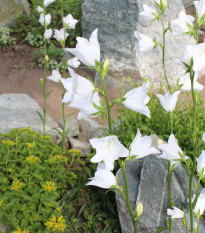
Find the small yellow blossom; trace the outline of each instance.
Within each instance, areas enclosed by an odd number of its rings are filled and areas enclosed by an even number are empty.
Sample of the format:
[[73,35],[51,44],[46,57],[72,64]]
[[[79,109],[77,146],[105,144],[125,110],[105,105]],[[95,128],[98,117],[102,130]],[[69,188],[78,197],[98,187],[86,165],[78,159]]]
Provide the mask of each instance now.
[[12,233],[29,233],[29,231],[25,230],[21,230],[20,227],[19,228],[18,226],[16,231],[12,231]]
[[23,185],[23,183],[16,179],[16,180],[13,181],[12,185],[11,190],[15,190],[18,191]]
[[37,161],[39,161],[39,158],[35,156],[31,155],[32,156],[28,156],[26,159],[26,161],[32,164],[36,164]]
[[3,144],[4,142],[4,144],[13,146],[15,143],[12,141],[8,140],[6,141],[2,141]]
[[72,149],[70,149],[69,152],[72,153],[76,154],[81,153],[81,151]]
[[48,206],[51,207],[53,206],[52,203],[47,203]]
[[45,185],[42,185],[45,191],[51,192],[49,191],[55,191],[56,189],[55,184],[54,183],[50,181],[46,181]]
[[28,147],[29,148],[33,148],[34,147],[34,143],[26,143]]
[[55,155],[49,159],[49,162],[53,163],[57,161],[57,160],[61,160],[61,161],[66,163],[67,162],[67,158],[65,156],[59,155]]
[[64,221],[63,216],[61,216],[57,218],[56,216],[52,216],[52,218],[44,224],[49,228],[47,229],[51,229],[54,233],[56,230],[60,231],[64,231],[66,227],[65,223],[65,219]]

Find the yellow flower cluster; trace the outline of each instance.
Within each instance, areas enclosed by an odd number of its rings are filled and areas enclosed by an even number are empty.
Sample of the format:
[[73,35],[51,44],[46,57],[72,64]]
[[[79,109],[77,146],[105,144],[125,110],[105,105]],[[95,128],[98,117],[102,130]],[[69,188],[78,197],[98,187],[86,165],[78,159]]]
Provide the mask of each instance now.
[[17,191],[22,187],[23,183],[16,179],[16,180],[13,181],[12,185],[11,190],[16,190]]
[[63,216],[58,217],[54,216],[52,216],[52,218],[44,224],[49,228],[47,229],[51,229],[54,233],[56,230],[63,231],[64,231],[65,227],[66,229],[65,220],[64,221]]
[[29,148],[33,148],[34,147],[34,143],[26,143],[28,147]]
[[69,152],[75,154],[80,154],[82,152],[79,150],[70,149]]
[[15,143],[12,141],[8,140],[6,141],[2,141],[2,143],[13,146]]
[[54,155],[53,157],[49,159],[49,162],[53,163],[57,161],[57,160],[61,160],[66,163],[67,163],[67,158],[65,156],[59,155]]
[[0,208],[2,206],[3,200],[1,200],[0,203]]
[[29,233],[29,231],[25,230],[22,231],[19,226],[18,228],[17,226],[17,230],[12,232],[13,233]]
[[45,191],[51,192],[49,191],[55,191],[56,189],[55,184],[54,183],[50,181],[46,181],[45,185],[42,185]]
[[26,159],[26,161],[32,164],[36,164],[36,162],[40,159],[38,157],[31,155],[32,156],[28,156]]

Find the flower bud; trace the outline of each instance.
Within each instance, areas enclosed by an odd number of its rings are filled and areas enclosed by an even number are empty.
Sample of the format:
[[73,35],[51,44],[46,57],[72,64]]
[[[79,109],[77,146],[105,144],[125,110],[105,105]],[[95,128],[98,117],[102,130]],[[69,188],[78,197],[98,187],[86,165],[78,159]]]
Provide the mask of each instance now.
[[107,70],[109,69],[109,60],[107,58],[104,63],[104,69]]
[[45,57],[45,61],[48,62],[49,58],[47,54]]
[[137,206],[137,215],[138,219],[142,214],[143,212],[143,206],[142,202],[139,202]]
[[158,145],[163,144],[163,141],[160,139],[158,139]]
[[40,78],[40,82],[42,87],[43,87],[44,80],[42,79],[44,78]]

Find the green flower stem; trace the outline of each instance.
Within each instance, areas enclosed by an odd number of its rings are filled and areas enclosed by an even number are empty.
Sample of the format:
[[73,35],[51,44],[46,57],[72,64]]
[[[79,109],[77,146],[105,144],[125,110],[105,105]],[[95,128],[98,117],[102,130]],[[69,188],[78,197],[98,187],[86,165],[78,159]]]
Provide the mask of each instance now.
[[[45,59],[44,72],[44,76],[42,86],[43,84],[43,95],[44,99],[43,110],[43,136],[45,141],[45,136],[46,134],[45,129],[46,113],[46,87],[45,89],[46,84],[46,80],[47,66],[47,61],[46,57],[47,51],[47,42],[45,39],[44,50]],[[45,19],[45,14],[47,13],[44,13],[44,31],[46,31],[47,27]],[[44,10],[45,12],[45,9]]]
[[103,79],[104,81],[104,76],[102,71],[100,74],[101,82],[104,94],[105,102],[106,100],[107,110],[107,118],[109,126],[109,132],[112,136],[113,132],[112,124],[111,111],[111,105],[108,99],[107,93],[105,87]]
[[160,18],[162,24],[163,30],[163,40],[162,51],[163,55],[162,60],[163,68],[164,76],[166,80],[168,88],[170,92],[171,93],[172,93],[170,84],[169,83],[166,71],[165,60],[165,46],[166,48],[165,39],[165,35],[167,30],[165,28],[163,20],[163,17]]
[[118,158],[118,161],[120,165],[122,171],[123,177],[125,188],[126,203],[128,208],[129,213],[133,223],[134,228],[134,232],[137,233],[138,233],[137,222],[136,223],[135,218],[132,211],[130,203],[129,198],[128,186],[125,172],[125,166],[126,165],[122,164],[122,162],[120,158]]
[[[125,167],[122,162],[120,158],[118,158],[118,161],[120,165],[122,171],[124,183],[125,184],[126,202],[128,208],[133,224],[135,232],[136,233],[138,233],[137,225],[135,219],[135,218],[131,209],[131,206],[129,201],[129,197],[128,186],[125,171]],[[104,83],[104,76],[105,76],[102,71],[100,74],[102,87],[103,89],[104,95],[105,101],[106,99],[107,109],[107,118],[109,126],[109,132],[112,136],[113,132],[112,124],[111,113],[111,104],[109,102],[107,94]]]
[[193,138],[193,147],[194,151],[193,158],[193,164],[191,173],[190,177],[189,186],[189,199],[190,217],[190,223],[191,233],[193,233],[193,213],[192,196],[192,183],[196,166],[196,153],[197,149],[196,142],[196,97],[194,89],[194,74],[195,74],[191,68],[190,76],[191,80],[191,83],[192,96],[193,104]]
[[[172,175],[171,164],[169,160],[168,163],[168,192],[169,202],[169,206],[170,210],[172,208],[171,193],[171,183]],[[169,233],[171,233],[172,225],[172,219],[170,215],[169,217]]]
[[[65,105],[66,104],[62,103],[62,110],[63,122],[63,126],[62,141],[61,150],[62,148],[62,155],[63,155],[65,140],[66,137],[65,132],[66,129],[65,128],[66,123],[65,114]],[[65,69],[66,71],[65,62],[65,49],[64,51],[65,45],[65,41],[66,41],[65,37],[66,33],[66,29],[64,27],[64,41],[62,42],[63,56],[63,77],[66,78],[66,73]],[[64,12],[63,5],[63,1],[61,0],[61,15],[63,21]],[[63,89],[62,100],[64,96],[66,91],[64,87],[63,88]]]
[[[171,194],[171,185],[172,175],[171,164],[169,160],[168,163],[168,190],[169,204],[169,208],[172,209],[172,205]],[[173,134],[173,116],[172,112],[170,112],[170,116],[171,130],[171,134]],[[172,219],[170,215],[169,217],[169,233],[171,233],[172,225]]]

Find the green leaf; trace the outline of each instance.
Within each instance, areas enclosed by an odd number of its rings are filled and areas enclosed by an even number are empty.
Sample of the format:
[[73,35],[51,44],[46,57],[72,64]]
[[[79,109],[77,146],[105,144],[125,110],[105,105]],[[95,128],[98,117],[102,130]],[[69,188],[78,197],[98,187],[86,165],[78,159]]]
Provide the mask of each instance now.
[[155,232],[155,233],[159,233],[165,230],[169,230],[168,229],[167,227],[162,227],[158,228]]
[[79,211],[77,217],[78,215],[78,219],[84,210],[87,204],[88,203],[84,203],[81,207]]
[[45,98],[47,99],[47,97],[55,90],[52,90],[47,93]]
[[36,112],[39,116],[42,122],[44,121],[42,114],[40,112],[36,111]]

